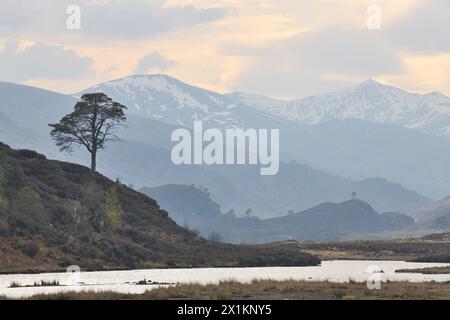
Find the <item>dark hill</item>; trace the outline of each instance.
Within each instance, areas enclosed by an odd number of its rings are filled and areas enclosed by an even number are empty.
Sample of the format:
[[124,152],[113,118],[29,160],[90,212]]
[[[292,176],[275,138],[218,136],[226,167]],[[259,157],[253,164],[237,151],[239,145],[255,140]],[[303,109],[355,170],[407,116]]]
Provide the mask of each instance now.
[[414,221],[407,216],[397,213],[391,213],[379,214],[366,202],[359,200],[351,200],[341,203],[325,203],[305,211],[283,217],[267,220],[268,225],[275,230],[283,230],[286,237],[302,240],[334,240],[341,239],[347,235],[364,234],[392,230],[399,230],[414,226]]
[[178,226],[155,201],[117,182],[113,182],[99,174],[92,177],[87,168],[69,163],[48,160],[36,152],[25,150],[14,151],[0,142],[0,253],[1,257],[0,271],[45,271],[62,269],[74,263],[84,269],[104,269],[174,267],[247,266],[297,266],[319,264],[319,260],[315,257],[301,252],[293,245],[236,246],[206,241],[195,234]]

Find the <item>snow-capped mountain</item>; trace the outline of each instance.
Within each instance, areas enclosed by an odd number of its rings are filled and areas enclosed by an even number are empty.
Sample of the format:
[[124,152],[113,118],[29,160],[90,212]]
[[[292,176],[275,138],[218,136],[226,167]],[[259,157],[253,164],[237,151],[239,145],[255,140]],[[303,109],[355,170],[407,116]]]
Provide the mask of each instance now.
[[236,104],[229,97],[206,90],[191,86],[176,79],[165,75],[134,75],[104,83],[87,89],[75,95],[80,97],[83,93],[92,92],[103,92],[113,99],[127,106],[130,114],[147,117],[170,124],[192,127],[194,121],[202,119],[208,126],[243,127],[261,126],[266,122],[283,121],[263,110],[259,110]]
[[339,92],[308,97],[303,99],[287,101],[243,93],[220,94],[192,86],[165,75],[135,75],[107,82],[87,89],[75,96],[88,92],[104,92],[114,99],[128,106],[130,114],[148,117],[166,123],[191,127],[194,120],[203,120],[207,126],[232,127],[276,127],[288,123],[320,124],[332,120],[359,119],[375,123],[390,124],[417,130],[439,136],[450,136],[450,98],[438,92],[426,94],[411,93],[394,87],[369,80],[352,89]]
[[262,96],[258,96],[241,93],[234,93],[227,95],[238,104],[243,104],[278,116],[293,121],[309,124],[317,124],[336,119],[360,119],[375,123],[391,124],[418,130],[431,134],[441,136],[450,136],[450,98],[438,92],[426,94],[411,93],[391,86],[379,83],[373,80],[368,80],[355,88],[335,93],[313,96],[298,100],[286,101],[273,99]]

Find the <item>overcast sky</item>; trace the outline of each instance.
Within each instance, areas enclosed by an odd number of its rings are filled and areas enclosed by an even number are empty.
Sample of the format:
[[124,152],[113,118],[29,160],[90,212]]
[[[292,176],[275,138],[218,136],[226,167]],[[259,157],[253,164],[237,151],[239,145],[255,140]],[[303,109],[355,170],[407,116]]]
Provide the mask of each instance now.
[[[427,92],[437,90],[450,95],[450,0],[382,0],[376,1],[352,0],[157,0],[0,0],[0,81],[22,83],[67,93],[73,93],[95,84],[135,73],[165,73],[191,84],[220,92],[241,91],[285,98],[295,98],[347,88],[370,78],[391,84],[412,91]],[[81,10],[81,30],[67,29],[67,7],[76,4]],[[381,17],[380,29],[368,29],[366,20],[376,18],[374,11],[368,13],[367,9],[375,3],[379,6]]]

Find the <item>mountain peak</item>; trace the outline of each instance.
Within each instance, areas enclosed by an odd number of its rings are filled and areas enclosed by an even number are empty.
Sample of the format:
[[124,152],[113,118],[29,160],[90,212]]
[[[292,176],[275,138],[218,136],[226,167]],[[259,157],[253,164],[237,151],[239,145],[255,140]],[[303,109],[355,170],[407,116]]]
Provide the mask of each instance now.
[[166,75],[162,74],[139,74],[137,75],[131,75],[120,78],[103,83],[92,88],[94,89],[106,86],[109,87],[127,87],[125,86],[137,87],[141,89],[150,88],[160,88],[174,82],[182,83],[176,79]]
[[204,121],[211,120],[215,126],[222,125],[229,127],[240,125],[242,121],[232,111],[234,106],[232,101],[222,95],[190,85],[164,74],[142,74],[140,75],[132,75],[104,83],[85,90],[77,96],[87,92],[103,92],[109,96],[114,100],[127,106],[129,113],[150,118],[172,124],[191,127],[194,121],[202,120]]
[[372,79],[369,79],[365,81],[358,85],[356,91],[366,90],[370,90],[377,89],[386,88],[391,87],[385,84],[383,84]]
[[362,83],[361,85],[380,85],[381,83],[373,79],[369,79],[363,82]]
[[439,98],[448,99],[448,97],[441,92],[439,91],[433,91],[429,93],[428,92],[427,96],[430,96],[434,98]]

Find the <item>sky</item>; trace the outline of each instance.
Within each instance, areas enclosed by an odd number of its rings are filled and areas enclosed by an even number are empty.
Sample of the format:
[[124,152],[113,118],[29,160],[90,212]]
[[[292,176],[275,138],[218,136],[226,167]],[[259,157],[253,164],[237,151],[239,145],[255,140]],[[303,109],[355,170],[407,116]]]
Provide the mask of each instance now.
[[313,0],[69,0],[0,0],[0,81],[25,84],[65,93],[74,93],[99,83],[133,74],[160,73],[167,74],[193,85],[219,92],[239,91],[281,98],[297,98],[349,88],[368,79],[373,79],[411,91],[423,92],[440,91],[450,96],[450,43],[448,33],[450,29],[450,1],[446,0]]

